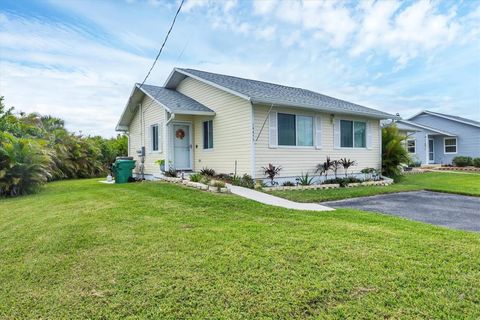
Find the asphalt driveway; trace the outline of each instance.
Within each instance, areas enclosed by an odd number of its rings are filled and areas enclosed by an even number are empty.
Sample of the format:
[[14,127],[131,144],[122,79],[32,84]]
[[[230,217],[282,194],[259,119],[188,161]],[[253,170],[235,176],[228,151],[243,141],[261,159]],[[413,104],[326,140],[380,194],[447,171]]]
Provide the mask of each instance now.
[[389,214],[436,225],[457,229],[480,232],[480,197],[476,197],[459,195],[426,191],[412,191],[358,198],[336,201],[324,202],[321,204],[335,208],[352,208]]

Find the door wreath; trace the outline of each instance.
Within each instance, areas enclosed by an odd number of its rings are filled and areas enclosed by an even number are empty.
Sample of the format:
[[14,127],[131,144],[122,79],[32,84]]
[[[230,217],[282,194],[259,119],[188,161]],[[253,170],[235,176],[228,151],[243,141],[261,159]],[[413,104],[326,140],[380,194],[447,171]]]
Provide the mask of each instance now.
[[176,132],[176,138],[181,139],[181,140],[185,137],[185,133],[183,129],[178,129]]

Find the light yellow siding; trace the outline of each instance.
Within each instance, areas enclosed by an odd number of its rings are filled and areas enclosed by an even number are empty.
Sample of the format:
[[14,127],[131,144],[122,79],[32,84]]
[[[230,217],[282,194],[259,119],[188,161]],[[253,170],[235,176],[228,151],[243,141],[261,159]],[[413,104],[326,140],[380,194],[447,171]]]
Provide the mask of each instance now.
[[[165,149],[163,138],[164,134],[165,115],[164,108],[147,96],[146,95],[141,104],[142,106],[136,108],[134,116],[129,126],[129,156],[133,156],[136,161],[137,167],[134,172],[138,173],[138,168],[140,163],[140,159],[137,155],[137,151],[144,145],[146,150],[145,154],[144,173],[157,176],[160,174],[160,170],[159,165],[154,162],[157,160],[164,159]],[[158,123],[160,132],[159,151],[152,151],[152,147],[151,126]]]
[[[251,174],[251,164],[252,160],[251,145],[251,106],[249,102],[243,99],[194,79],[187,77],[177,86],[177,91],[201,103],[217,113],[214,117],[194,116],[193,121],[194,143],[193,147],[194,153],[194,170],[197,171],[204,167],[214,168],[218,173],[234,173],[235,167],[235,161],[237,161],[237,173],[240,174],[246,173]],[[203,150],[203,121],[213,120],[213,149]]]
[[[371,125],[371,149],[358,149],[348,148],[334,149],[334,125],[329,114],[317,113],[296,109],[274,108],[273,111],[315,116],[320,114],[322,127],[322,146],[320,150],[313,147],[284,147],[280,146],[276,148],[269,148],[269,125],[268,116],[269,106],[254,106],[255,132],[256,139],[265,120],[267,120],[265,126],[258,139],[255,145],[255,164],[256,178],[263,178],[264,176],[261,167],[266,166],[270,163],[275,165],[279,165],[283,168],[280,173],[280,177],[295,177],[307,172],[311,174],[315,172],[316,165],[324,162],[327,156],[334,160],[346,157],[356,161],[357,165],[347,170],[351,173],[358,173],[362,168],[371,167],[379,169],[381,165],[381,156],[380,151],[381,140],[379,120],[369,119],[365,119],[353,116],[349,116],[335,115],[335,119],[344,119],[369,121]],[[339,170],[340,175],[343,170]]]

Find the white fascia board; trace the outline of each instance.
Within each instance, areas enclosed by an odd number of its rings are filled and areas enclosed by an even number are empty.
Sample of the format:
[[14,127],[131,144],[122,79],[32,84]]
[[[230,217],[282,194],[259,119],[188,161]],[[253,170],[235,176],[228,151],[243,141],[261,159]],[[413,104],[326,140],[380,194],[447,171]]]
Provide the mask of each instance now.
[[[219,85],[210,81],[206,80],[202,78],[189,73],[183,70],[182,70],[175,68],[174,71],[178,72],[184,75],[192,78],[209,85],[221,90],[229,93],[239,97],[246,100],[250,101],[250,97],[238,92]],[[173,76],[173,75],[174,74],[170,75]]]
[[322,107],[313,106],[304,104],[289,105],[282,103],[278,103],[270,101],[262,100],[252,100],[252,103],[256,104],[265,105],[272,105],[278,107],[292,108],[307,109],[313,111],[322,112],[326,112],[334,114],[351,115],[360,116],[368,118],[379,119],[379,120],[384,119],[394,119],[396,120],[401,118],[393,115],[385,116],[376,115],[365,113],[339,110],[334,108]]

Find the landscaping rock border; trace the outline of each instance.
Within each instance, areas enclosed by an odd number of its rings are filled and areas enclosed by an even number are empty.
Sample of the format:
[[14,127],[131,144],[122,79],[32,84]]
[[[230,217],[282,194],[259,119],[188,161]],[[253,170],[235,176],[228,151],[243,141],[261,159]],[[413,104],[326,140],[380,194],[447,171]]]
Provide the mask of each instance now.
[[185,185],[185,186],[198,189],[215,193],[227,193],[230,191],[226,188],[228,187],[219,188],[215,186],[212,186],[198,182],[194,182],[187,179],[178,178],[161,176],[160,179],[166,182],[172,183],[176,183]]
[[[286,186],[268,187],[264,187],[263,190],[268,192],[275,191],[299,190],[306,190],[329,189],[333,189],[340,188],[340,184],[320,184],[322,185],[294,186]],[[376,186],[374,185],[386,186],[392,184],[393,180],[388,178],[384,178],[384,180],[374,181],[367,181],[359,183],[350,183],[345,187],[347,188],[363,186]]]

